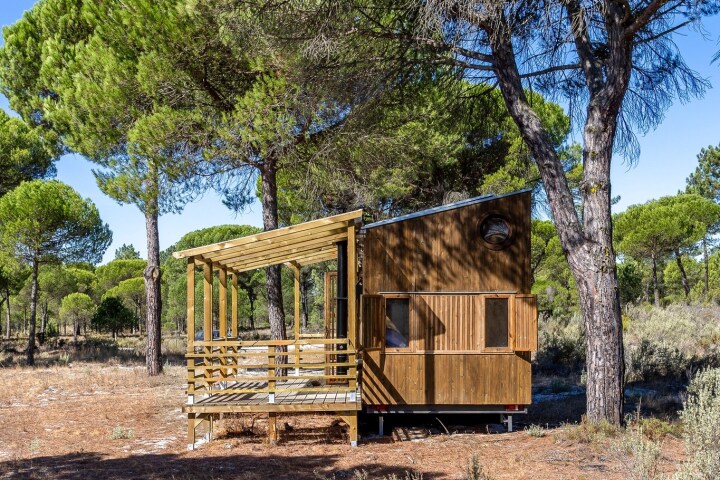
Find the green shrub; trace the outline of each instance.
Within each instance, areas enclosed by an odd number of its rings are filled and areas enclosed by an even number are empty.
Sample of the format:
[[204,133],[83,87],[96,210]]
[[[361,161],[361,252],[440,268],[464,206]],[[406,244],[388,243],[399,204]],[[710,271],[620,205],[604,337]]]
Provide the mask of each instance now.
[[652,480],[658,478],[659,474],[659,461],[661,453],[661,447],[660,443],[647,438],[641,426],[631,426],[619,440],[614,448],[622,454],[628,457],[629,477],[634,480]]
[[604,440],[617,437],[621,432],[620,428],[605,420],[595,423],[588,422],[584,417],[578,425],[566,425],[557,435],[559,439],[569,441],[588,444],[595,444]]
[[551,318],[540,322],[539,329],[539,336],[540,344],[536,359],[537,364],[540,369],[550,371],[555,370],[559,367],[572,370],[579,370],[585,361],[585,337],[581,319],[577,314],[569,319]]
[[648,381],[660,378],[673,378],[677,380],[686,380],[691,373],[701,368],[720,366],[720,310],[719,306],[687,305],[671,305],[664,309],[646,305],[628,308],[626,315],[632,320],[625,322],[626,381]]
[[120,426],[116,426],[112,431],[110,437],[112,440],[127,439],[133,438],[134,434],[133,429],[127,429]]
[[530,425],[527,429],[528,434],[533,437],[540,438],[545,436],[546,434],[545,430],[542,426],[532,424],[534,425]]
[[491,480],[492,477],[490,476],[484,466],[480,462],[477,454],[473,454],[470,458],[467,466],[465,472],[465,480]]
[[688,396],[685,407],[680,416],[684,426],[684,432],[683,436],[688,456],[687,460],[675,478],[679,480],[705,480],[716,479],[720,468],[720,368],[705,370],[697,374],[690,384],[688,390]]

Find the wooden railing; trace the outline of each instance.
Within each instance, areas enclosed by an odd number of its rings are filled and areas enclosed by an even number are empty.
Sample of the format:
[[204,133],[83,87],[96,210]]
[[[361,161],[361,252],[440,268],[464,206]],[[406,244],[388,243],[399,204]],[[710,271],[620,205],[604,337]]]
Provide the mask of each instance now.
[[[194,341],[194,352],[186,354],[188,373],[188,395],[255,394],[268,394],[268,403],[274,403],[276,395],[293,392],[314,393],[356,393],[358,386],[357,352],[347,339],[312,339],[244,341],[229,339],[218,339],[211,341]],[[347,358],[340,363],[333,356],[339,352],[324,349],[331,344]]]

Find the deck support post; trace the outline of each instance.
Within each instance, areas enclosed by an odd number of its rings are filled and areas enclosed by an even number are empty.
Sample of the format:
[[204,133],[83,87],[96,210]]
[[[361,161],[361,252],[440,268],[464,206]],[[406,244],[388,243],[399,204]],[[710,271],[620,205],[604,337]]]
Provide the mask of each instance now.
[[383,436],[384,434],[384,414],[383,416],[382,414],[378,416],[378,434],[379,436]]
[[358,416],[356,411],[347,415],[341,416],[342,420],[346,422],[349,428],[348,431],[350,444],[353,448],[358,446]]
[[277,413],[273,412],[268,412],[268,440],[271,445],[276,445],[278,441],[277,418]]

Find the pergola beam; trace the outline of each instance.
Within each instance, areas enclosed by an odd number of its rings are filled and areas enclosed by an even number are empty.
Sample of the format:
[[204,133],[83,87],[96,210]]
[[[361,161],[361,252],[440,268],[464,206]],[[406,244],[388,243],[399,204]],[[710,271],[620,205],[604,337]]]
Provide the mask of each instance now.
[[307,264],[307,260],[318,258],[334,258],[336,254],[335,249],[330,246],[323,249],[310,251],[302,253],[286,254],[270,257],[266,259],[249,262],[238,261],[237,263],[229,264],[228,266],[239,272],[260,268],[272,265],[282,264],[291,261],[295,261],[302,265]]
[[355,211],[316,220],[278,229],[227,241],[176,252],[172,253],[175,258],[184,258],[190,256],[195,256],[202,255],[204,259],[209,259],[210,254],[231,248],[253,244],[258,244],[266,240],[272,240],[290,234],[309,231],[324,226],[330,226],[344,222],[354,222],[354,220],[362,216],[362,210]]

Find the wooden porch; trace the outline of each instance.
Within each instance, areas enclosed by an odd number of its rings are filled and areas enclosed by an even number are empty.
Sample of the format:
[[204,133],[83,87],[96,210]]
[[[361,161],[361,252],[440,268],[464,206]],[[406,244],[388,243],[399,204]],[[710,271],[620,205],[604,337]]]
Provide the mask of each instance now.
[[[212,435],[214,421],[225,413],[268,413],[268,433],[271,444],[277,442],[276,414],[280,412],[334,412],[348,423],[351,445],[357,445],[357,413],[361,407],[361,391],[358,376],[356,283],[357,277],[356,228],[362,211],[351,212],[271,231],[174,253],[175,258],[187,258],[187,299],[188,341],[186,358],[188,371],[187,402],[182,411],[188,415],[188,444],[191,449],[197,444],[197,428],[203,425],[209,439]],[[288,266],[294,272],[295,288],[293,339],[243,341],[238,338],[238,273],[278,264]],[[340,332],[340,338],[308,338],[300,333],[300,273],[304,266],[335,259],[339,256],[347,259],[347,296],[338,295],[338,301],[346,302],[347,316],[347,333]],[[195,340],[196,322],[195,286],[198,268],[202,271],[202,306],[197,313],[202,322],[202,341]],[[219,288],[218,305],[214,305],[213,286],[216,275]],[[218,318],[213,318],[214,307]]]

